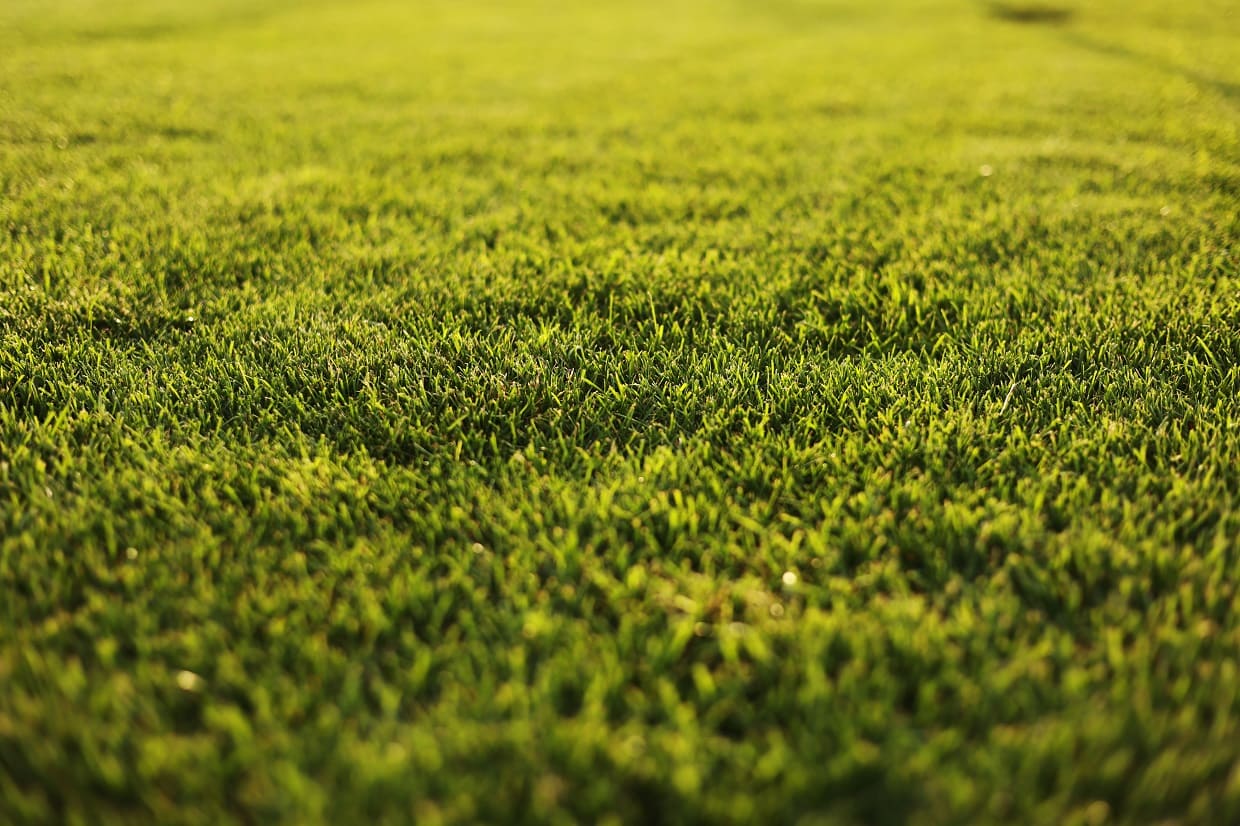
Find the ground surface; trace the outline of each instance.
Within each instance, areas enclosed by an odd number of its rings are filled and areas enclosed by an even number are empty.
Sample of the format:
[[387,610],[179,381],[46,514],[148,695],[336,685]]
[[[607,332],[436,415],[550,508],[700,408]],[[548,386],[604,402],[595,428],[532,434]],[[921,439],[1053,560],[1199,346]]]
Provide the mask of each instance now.
[[1080,2],[1069,17],[1012,3],[929,1],[330,2],[7,0],[0,6],[0,822],[486,822],[1061,823],[1240,823],[1240,18],[1233,2]]

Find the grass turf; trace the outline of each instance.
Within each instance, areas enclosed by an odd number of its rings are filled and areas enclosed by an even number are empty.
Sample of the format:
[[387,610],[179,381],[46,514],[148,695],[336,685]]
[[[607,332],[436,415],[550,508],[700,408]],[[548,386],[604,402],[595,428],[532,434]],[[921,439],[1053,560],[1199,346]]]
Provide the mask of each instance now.
[[1240,264],[1240,17],[1227,1],[1032,4],[921,0],[367,2],[6,0],[0,12],[0,822],[511,822],[1230,823],[1240,822]]

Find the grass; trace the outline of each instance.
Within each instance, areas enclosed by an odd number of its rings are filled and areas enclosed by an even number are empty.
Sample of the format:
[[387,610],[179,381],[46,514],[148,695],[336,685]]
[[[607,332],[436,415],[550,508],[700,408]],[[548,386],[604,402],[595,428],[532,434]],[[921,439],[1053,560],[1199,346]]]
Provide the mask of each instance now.
[[1071,19],[1073,12],[1072,7],[1048,3],[1000,0],[988,0],[988,5],[992,14],[998,18],[1018,23],[1060,23]]
[[5,0],[0,18],[0,823],[622,823],[1240,823],[1240,17],[1222,0],[1079,2],[1050,26],[965,0],[379,2]]

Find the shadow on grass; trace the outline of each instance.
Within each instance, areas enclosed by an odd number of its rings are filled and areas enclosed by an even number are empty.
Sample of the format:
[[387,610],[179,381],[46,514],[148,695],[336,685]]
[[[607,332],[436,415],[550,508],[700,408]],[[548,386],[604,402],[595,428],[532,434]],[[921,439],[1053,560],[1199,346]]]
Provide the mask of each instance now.
[[1226,81],[1202,73],[1158,56],[1136,50],[1119,44],[1103,41],[1082,33],[1073,31],[1064,34],[1064,40],[1072,46],[1103,56],[1129,61],[1149,70],[1177,76],[1205,89],[1221,95],[1233,103],[1240,103],[1240,83]]
[[[1155,55],[1133,49],[1126,46],[1101,40],[1074,30],[1069,30],[1062,35],[1068,44],[1098,55],[1130,61],[1146,69],[1176,76],[1222,96],[1234,103],[1240,102],[1240,84],[1204,74]],[[994,18],[1013,23],[1037,25],[1056,25],[1070,23],[1077,13],[1068,6],[1046,2],[1022,2],[1018,0],[985,0],[984,4],[988,14]]]
[[986,3],[987,11],[993,17],[1010,22],[1025,24],[1059,24],[1068,22],[1074,15],[1073,10],[1057,4],[1034,2],[1001,2],[997,0],[991,0]]

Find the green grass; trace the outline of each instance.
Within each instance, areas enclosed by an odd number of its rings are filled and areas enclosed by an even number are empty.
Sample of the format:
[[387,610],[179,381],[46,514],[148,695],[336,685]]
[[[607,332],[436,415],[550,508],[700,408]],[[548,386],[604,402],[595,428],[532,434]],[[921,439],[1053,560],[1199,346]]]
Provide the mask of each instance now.
[[1240,15],[1224,0],[1027,4],[953,0],[688,0],[397,2],[5,0],[0,6],[0,823],[608,823],[1240,823]]

